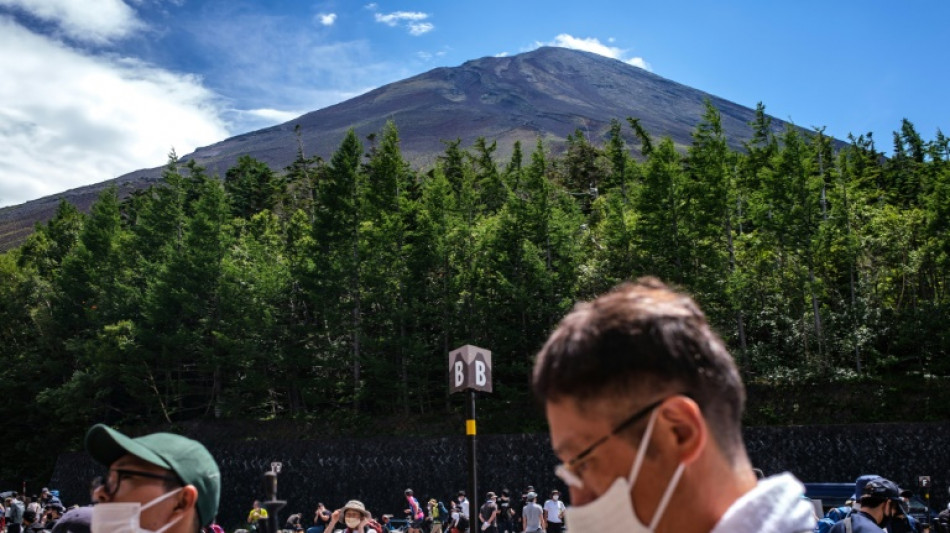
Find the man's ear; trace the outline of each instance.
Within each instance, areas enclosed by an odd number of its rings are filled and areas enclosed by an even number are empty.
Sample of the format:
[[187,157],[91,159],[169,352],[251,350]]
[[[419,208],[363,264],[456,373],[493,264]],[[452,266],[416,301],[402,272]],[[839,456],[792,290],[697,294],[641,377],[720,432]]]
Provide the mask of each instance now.
[[192,485],[185,485],[182,489],[176,508],[176,511],[180,509],[182,510],[186,510],[190,508],[195,510],[196,515],[197,514],[196,503],[198,495],[198,491],[196,487]]
[[709,436],[709,430],[698,404],[693,400],[685,396],[675,396],[662,405],[659,415],[669,429],[668,434],[668,445],[674,449],[680,462],[688,464],[696,460],[705,447]]

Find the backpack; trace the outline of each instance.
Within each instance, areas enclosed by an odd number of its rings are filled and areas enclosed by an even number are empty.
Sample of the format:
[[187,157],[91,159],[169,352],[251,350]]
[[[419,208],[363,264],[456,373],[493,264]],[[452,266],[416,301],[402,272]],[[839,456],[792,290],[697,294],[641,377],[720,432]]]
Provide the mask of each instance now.
[[479,512],[482,522],[487,522],[496,508],[495,504],[490,501],[488,501],[482,505]]
[[833,526],[836,522],[832,519],[826,516],[826,517],[819,519],[814,530],[814,533],[827,533]]
[[437,505],[438,515],[438,516],[443,517],[448,517],[449,513],[445,506],[444,506],[443,502],[439,501]]
[[512,515],[510,503],[510,499],[499,499],[498,505],[499,505],[499,516],[501,520],[506,520],[510,519]]

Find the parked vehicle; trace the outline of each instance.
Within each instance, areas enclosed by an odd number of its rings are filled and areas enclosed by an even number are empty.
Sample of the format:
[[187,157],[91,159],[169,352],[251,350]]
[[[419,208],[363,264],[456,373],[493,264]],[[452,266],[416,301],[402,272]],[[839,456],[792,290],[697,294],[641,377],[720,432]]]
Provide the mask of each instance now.
[[[854,482],[848,483],[805,483],[805,494],[809,499],[820,501],[824,512],[836,507],[844,506],[853,498],[855,486]],[[913,516],[919,523],[931,523],[935,521],[938,514],[916,495],[912,495],[909,499],[909,515]]]

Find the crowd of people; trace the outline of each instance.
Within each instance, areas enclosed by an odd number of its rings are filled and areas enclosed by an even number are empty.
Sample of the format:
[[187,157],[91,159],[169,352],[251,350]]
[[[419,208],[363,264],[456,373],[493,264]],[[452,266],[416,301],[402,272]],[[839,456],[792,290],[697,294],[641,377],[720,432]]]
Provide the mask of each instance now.
[[[462,491],[446,505],[432,497],[423,507],[410,488],[405,491],[406,533],[475,533],[473,512],[478,513],[482,533],[557,533],[568,527],[571,533],[630,533],[664,531],[683,533],[821,533],[823,524],[830,533],[922,533],[926,528],[909,520],[898,485],[882,477],[859,478],[851,506],[837,509],[836,515],[819,518],[811,501],[804,496],[804,487],[790,472],[760,478],[750,463],[742,437],[741,422],[746,393],[734,361],[694,300],[651,277],[620,286],[588,303],[579,304],[560,323],[537,355],[532,375],[533,390],[545,409],[553,452],[562,462],[553,472],[568,486],[572,505],[564,506],[555,490],[542,506],[534,487],[526,487],[519,499],[491,492],[476,510]],[[215,522],[220,496],[220,473],[216,461],[202,444],[177,434],[158,433],[132,438],[99,423],[86,432],[85,448],[109,472],[92,494],[96,505],[67,512],[52,529],[72,533],[142,532],[171,533],[222,532]],[[291,514],[290,531],[380,533],[393,527],[393,515],[374,516],[361,501],[352,500],[332,512],[319,504],[310,525],[300,513]],[[260,533],[269,516],[257,501],[248,516],[248,529]],[[26,514],[13,497],[5,508],[15,510],[12,519]],[[934,522],[942,529],[950,511]]]
[[[331,513],[323,503],[319,503],[310,522],[305,520],[302,513],[292,513],[283,524],[281,531],[315,533],[331,533],[336,525],[348,532],[372,533],[398,530],[407,533],[463,533],[471,531],[471,506],[464,491],[459,491],[456,497],[448,500],[448,505],[436,498],[430,498],[423,506],[416,497],[412,489],[405,489],[406,507],[403,511],[404,519],[396,521],[393,514],[379,514],[378,520],[359,500],[351,500],[343,507]],[[559,490],[553,490],[543,506],[538,503],[538,496],[533,486],[528,486],[522,491],[520,500],[511,498],[509,489],[501,490],[499,494],[488,492],[484,502],[477,510],[482,531],[489,533],[532,533],[543,530],[549,533],[559,533],[563,530],[565,505],[560,499]],[[267,533],[266,521],[268,514],[259,501],[255,500],[247,518],[247,531],[251,533]]]
[[66,510],[57,494],[47,488],[43,488],[40,495],[35,495],[31,497],[23,496],[22,501],[18,492],[12,491],[4,497],[0,509],[0,530],[9,533],[21,533],[48,530],[53,530]]

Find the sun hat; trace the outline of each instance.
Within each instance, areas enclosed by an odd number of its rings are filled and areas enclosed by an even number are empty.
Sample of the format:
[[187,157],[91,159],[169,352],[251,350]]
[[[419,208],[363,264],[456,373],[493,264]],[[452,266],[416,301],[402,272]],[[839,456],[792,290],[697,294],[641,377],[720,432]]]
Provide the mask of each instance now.
[[360,501],[356,500],[349,500],[340,510],[340,514],[344,515],[347,510],[353,510],[358,512],[367,518],[372,519],[371,513],[366,509],[364,504]]

